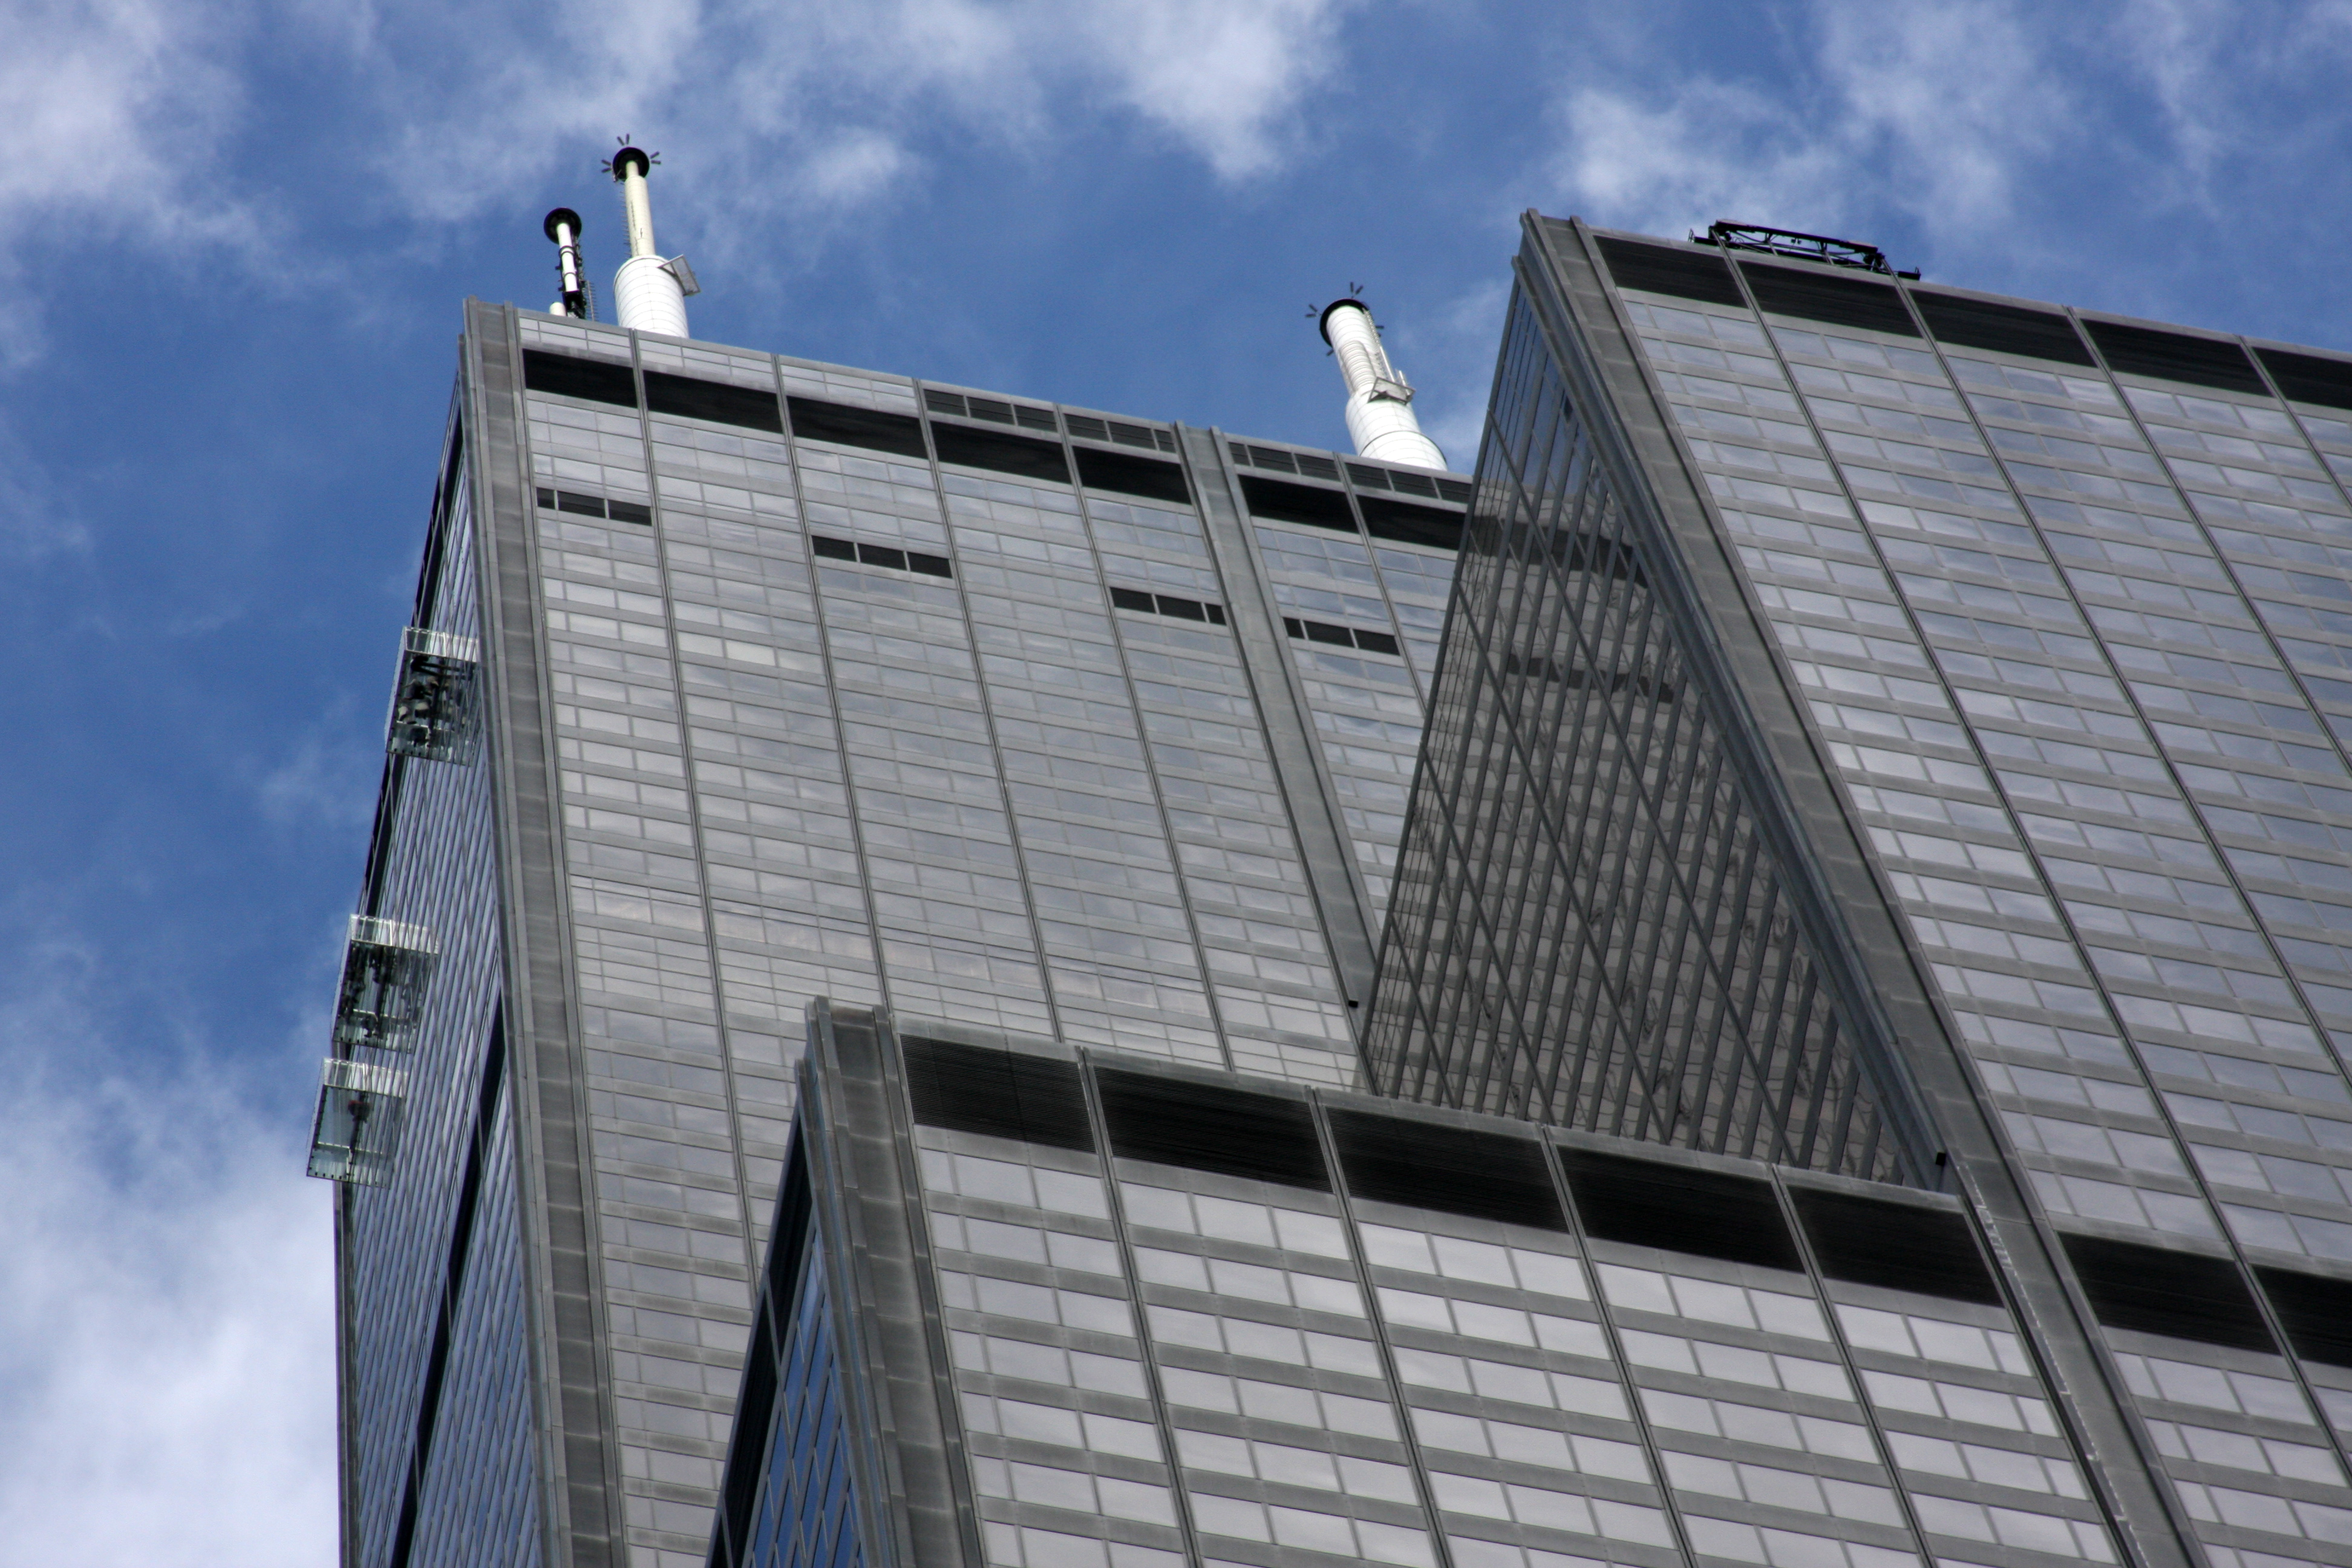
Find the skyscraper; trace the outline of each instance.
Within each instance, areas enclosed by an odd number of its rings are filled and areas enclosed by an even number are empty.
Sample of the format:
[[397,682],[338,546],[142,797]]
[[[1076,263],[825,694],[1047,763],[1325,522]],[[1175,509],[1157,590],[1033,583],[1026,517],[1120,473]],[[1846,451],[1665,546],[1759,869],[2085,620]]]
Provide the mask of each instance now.
[[[404,640],[376,826],[341,988],[310,1168],[338,1181],[345,1559],[354,1564],[699,1563],[707,1543],[810,999],[1298,1082],[1349,1083],[1468,484],[1432,472],[478,303],[471,304],[412,626]],[[680,329],[688,268],[656,255],[646,221],[630,285]],[[643,163],[615,159],[641,203]],[[579,220],[549,225],[568,252]]]
[[2340,1461],[2352,1420],[2352,645],[2351,359],[1907,282],[1864,247],[1717,226],[1707,245],[1672,245],[1528,217],[1439,682],[1376,989],[1368,1064],[1375,1089],[1629,1138],[1957,1193],[2004,1262],[2005,1286],[2135,1556],[2234,1564],[2347,1561],[2352,1514]]

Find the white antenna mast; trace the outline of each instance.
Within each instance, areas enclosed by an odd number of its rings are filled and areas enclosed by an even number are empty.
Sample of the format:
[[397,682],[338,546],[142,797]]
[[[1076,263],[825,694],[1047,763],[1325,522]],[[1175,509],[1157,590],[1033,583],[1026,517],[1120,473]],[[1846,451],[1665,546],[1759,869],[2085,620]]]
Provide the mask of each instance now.
[[561,296],[550,308],[550,313],[593,320],[593,303],[582,262],[579,242],[582,223],[578,214],[568,208],[559,207],[547,214],[543,226],[547,237],[558,247]]
[[664,259],[656,248],[646,176],[659,159],[623,141],[624,144],[604,167],[623,188],[631,255],[616,273],[614,297],[620,326],[645,332],[679,338],[689,337],[684,300],[700,290],[684,257]]
[[1379,460],[1441,471],[1447,467],[1443,452],[1423,432],[1410,405],[1414,392],[1389,360],[1368,306],[1352,293],[1322,309],[1318,321],[1321,334],[1331,346],[1349,390],[1345,418],[1358,453]]

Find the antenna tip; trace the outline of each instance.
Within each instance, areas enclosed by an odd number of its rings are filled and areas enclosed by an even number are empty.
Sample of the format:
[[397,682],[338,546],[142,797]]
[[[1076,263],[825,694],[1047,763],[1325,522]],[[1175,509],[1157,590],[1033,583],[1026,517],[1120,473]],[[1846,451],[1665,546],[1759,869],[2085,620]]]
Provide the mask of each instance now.
[[638,174],[642,176],[648,173],[654,160],[651,156],[635,146],[624,144],[606,165],[616,181],[625,178],[630,165],[634,163]]
[[552,242],[562,243],[558,231],[560,226],[568,226],[575,240],[582,231],[582,220],[577,213],[566,207],[559,207],[551,211],[544,219],[543,228],[547,237]]
[[1333,300],[1320,310],[1318,317],[1318,331],[1328,345],[1330,342],[1329,323],[1333,313],[1344,308],[1352,308],[1362,310],[1369,316],[1369,309],[1360,299],[1352,294]]

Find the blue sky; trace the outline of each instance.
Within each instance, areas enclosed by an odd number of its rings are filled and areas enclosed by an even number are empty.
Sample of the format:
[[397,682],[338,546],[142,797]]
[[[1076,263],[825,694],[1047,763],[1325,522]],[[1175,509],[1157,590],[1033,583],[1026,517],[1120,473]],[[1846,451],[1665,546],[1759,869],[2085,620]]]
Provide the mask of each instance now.
[[395,0],[15,0],[0,89],[14,151],[0,182],[0,647],[15,676],[0,687],[0,1536],[12,1561],[173,1565],[324,1563],[334,1552],[326,1189],[299,1173],[340,928],[358,879],[394,647],[413,580],[465,294],[540,306],[553,291],[541,213],[575,205],[600,278],[624,255],[616,194],[595,168],[622,132],[666,154],[655,191],[662,247],[694,258],[698,336],[1317,445],[1344,445],[1339,384],[1304,310],[1360,281],[1456,464],[1472,458],[1521,209],[1669,234],[1726,216],[1871,240],[1931,279],[2352,350],[2340,214],[2350,211],[2352,3],[2124,0],[2059,6],[1972,0],[1474,5],[1446,0],[838,0],[422,5]]

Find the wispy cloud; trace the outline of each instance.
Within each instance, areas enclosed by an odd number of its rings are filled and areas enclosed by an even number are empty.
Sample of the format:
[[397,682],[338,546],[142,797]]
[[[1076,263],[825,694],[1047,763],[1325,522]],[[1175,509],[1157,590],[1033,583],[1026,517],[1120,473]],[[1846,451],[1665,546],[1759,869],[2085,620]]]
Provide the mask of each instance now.
[[1671,233],[1725,217],[1826,230],[1890,205],[1928,226],[1965,230],[2011,216],[2020,177],[2054,144],[2074,110],[2048,29],[2029,26],[2023,9],[2007,0],[1958,0],[1900,7],[1816,0],[1795,30],[1802,66],[1795,79],[1748,80],[1665,69],[1573,84],[1558,105],[1562,134],[1553,174],[1563,195],[1591,204],[1608,221]]
[[330,1234],[325,1186],[301,1176],[298,1105],[258,1110],[203,1059],[122,1058],[102,1037],[88,1005],[95,961],[70,942],[37,946],[0,1005],[0,1533],[12,1562],[145,1564],[163,1568],[313,1564],[331,1554],[335,1509]]

